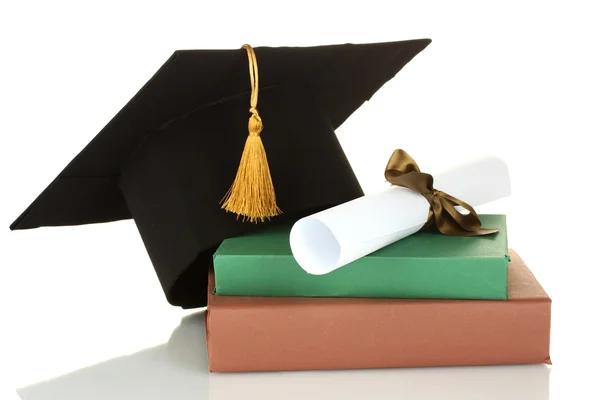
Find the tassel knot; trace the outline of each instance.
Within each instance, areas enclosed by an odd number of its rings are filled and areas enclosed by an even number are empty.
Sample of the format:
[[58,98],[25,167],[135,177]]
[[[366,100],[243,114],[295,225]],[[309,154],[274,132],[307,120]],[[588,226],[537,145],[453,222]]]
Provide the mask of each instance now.
[[[248,126],[249,135],[252,136],[259,136],[262,131],[263,127],[262,120],[258,114],[257,110],[255,108],[254,111],[249,119]],[[251,108],[251,112],[253,111]]]

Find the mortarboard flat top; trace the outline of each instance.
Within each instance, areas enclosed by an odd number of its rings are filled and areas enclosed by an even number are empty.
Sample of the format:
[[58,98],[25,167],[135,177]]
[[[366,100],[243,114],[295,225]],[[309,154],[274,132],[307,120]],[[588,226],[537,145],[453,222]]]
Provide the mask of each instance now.
[[[12,230],[51,226],[74,225],[105,222],[134,218],[169,302],[187,308],[204,306],[206,302],[207,271],[214,250],[223,239],[258,228],[255,224],[244,222],[222,210],[219,203],[234,178],[247,134],[249,86],[246,50],[178,50],[133,98],[71,162],[11,226]],[[363,193],[333,131],[431,42],[428,38],[427,39],[372,44],[351,44],[311,47],[255,48],[260,70],[260,98],[258,106],[265,126],[261,136],[266,150],[279,205],[285,214],[272,221],[294,218],[359,197]]]

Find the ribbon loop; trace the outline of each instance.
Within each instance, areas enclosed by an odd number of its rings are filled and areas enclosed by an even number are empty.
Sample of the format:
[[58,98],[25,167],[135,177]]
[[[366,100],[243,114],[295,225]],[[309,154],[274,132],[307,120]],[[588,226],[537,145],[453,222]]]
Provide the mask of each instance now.
[[[479,236],[492,234],[499,231],[495,229],[482,229],[480,220],[473,207],[461,200],[442,191],[435,189],[433,185],[434,180],[431,175],[421,172],[415,160],[407,153],[400,149],[396,149],[390,158],[385,170],[385,177],[387,181],[394,185],[408,188],[424,196],[430,205],[428,220],[423,229],[435,225],[440,233],[452,236]],[[469,214],[463,214],[456,209],[457,205],[466,210]]]

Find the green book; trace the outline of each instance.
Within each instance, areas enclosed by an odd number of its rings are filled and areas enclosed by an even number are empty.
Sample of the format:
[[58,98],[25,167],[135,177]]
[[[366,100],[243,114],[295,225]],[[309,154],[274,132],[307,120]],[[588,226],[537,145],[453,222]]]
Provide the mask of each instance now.
[[224,240],[214,255],[215,294],[221,295],[300,297],[356,297],[379,298],[477,299],[507,300],[507,265],[509,261],[507,240],[506,219],[505,215],[479,215],[484,228],[500,228],[498,233],[489,236],[467,237],[446,236],[438,233],[420,232],[403,239],[325,275],[312,275],[303,270],[293,258],[289,243],[291,224],[273,227],[249,234]]

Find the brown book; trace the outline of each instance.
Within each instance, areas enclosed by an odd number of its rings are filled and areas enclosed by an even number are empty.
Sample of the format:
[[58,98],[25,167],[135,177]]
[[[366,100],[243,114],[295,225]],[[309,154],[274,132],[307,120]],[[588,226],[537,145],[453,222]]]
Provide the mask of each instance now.
[[361,299],[357,298],[298,298],[215,296],[212,292],[215,286],[212,271],[209,277],[209,295],[206,322],[209,369],[214,372],[375,368],[549,363],[550,320],[551,300],[521,259],[515,252],[511,251],[508,278],[509,301],[473,300]]

